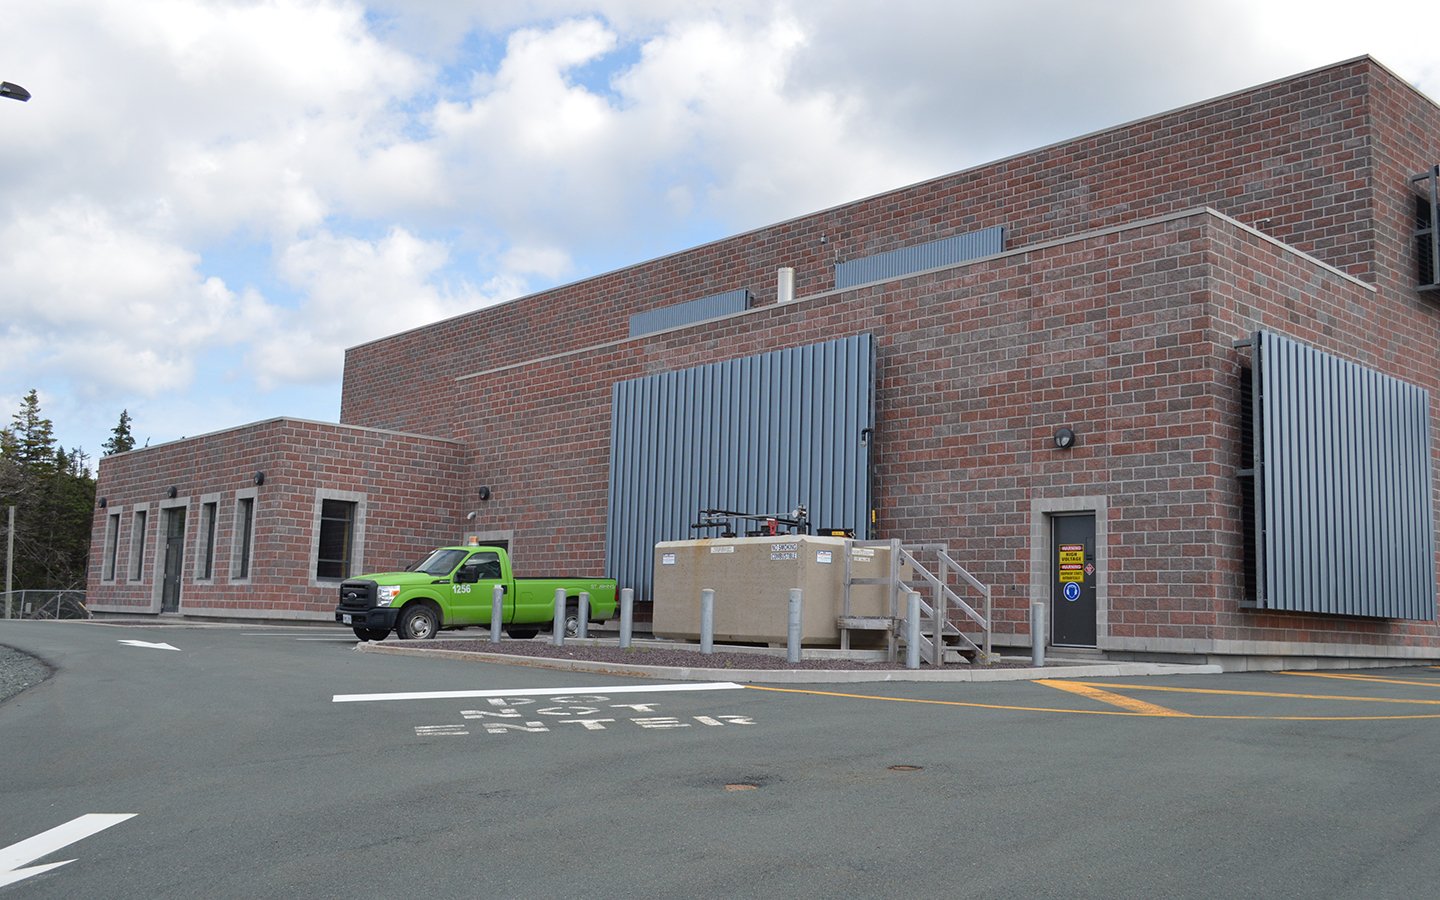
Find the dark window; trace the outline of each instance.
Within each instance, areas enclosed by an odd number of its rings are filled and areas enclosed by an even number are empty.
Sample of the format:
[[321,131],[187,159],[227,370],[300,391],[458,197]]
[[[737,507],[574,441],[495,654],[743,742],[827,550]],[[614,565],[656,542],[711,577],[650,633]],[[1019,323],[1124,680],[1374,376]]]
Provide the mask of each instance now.
[[202,556],[200,570],[200,579],[213,579],[217,509],[219,504],[212,502],[203,504],[202,509],[202,523],[203,535]]
[[137,511],[134,516],[132,526],[130,566],[129,580],[138,581],[142,578],[148,513],[144,511]]
[[316,577],[322,579],[344,579],[350,575],[354,531],[358,504],[351,501],[324,499],[322,503],[316,569]]
[[250,578],[250,562],[254,516],[254,497],[239,498],[237,506],[238,556],[235,565],[235,577],[239,579]]
[[102,580],[111,581],[115,580],[118,548],[118,532],[120,524],[120,517],[118,513],[108,514],[104,553]]

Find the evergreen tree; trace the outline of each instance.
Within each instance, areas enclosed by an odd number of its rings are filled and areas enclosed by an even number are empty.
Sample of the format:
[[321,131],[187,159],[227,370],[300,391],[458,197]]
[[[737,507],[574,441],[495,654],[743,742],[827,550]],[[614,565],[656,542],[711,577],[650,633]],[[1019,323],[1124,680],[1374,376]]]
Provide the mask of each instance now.
[[130,426],[131,418],[128,414],[128,409],[122,409],[118,423],[112,430],[111,437],[101,445],[103,455],[110,455],[128,451],[134,448],[135,442]]
[[0,517],[5,506],[16,506],[14,573],[14,589],[75,589],[84,587],[95,501],[95,483],[88,470],[88,455],[78,447],[67,451],[56,446],[52,422],[41,414],[37,392],[31,390],[12,419],[11,427],[0,430]]

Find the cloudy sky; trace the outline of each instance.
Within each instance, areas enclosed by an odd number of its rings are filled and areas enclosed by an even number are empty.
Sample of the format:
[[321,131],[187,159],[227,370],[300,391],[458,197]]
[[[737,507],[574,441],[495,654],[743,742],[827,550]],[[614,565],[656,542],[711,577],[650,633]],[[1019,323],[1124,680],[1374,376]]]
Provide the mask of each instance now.
[[35,387],[63,445],[95,455],[125,408],[138,440],[154,444],[280,415],[335,421],[345,347],[742,231],[1368,52],[1431,96],[1440,98],[1440,56],[1432,42],[1434,5],[1371,0],[1356,18],[1353,0],[1157,2],[838,0],[675,2],[668,0],[267,0],[13,0],[0,15],[0,77],[30,90],[29,103],[0,100],[0,424]]

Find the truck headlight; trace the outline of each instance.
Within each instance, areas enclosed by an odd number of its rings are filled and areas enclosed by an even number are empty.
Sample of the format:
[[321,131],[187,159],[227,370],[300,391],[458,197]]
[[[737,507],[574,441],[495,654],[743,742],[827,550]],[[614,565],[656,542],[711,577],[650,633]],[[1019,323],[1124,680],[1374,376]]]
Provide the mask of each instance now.
[[378,606],[383,607],[388,607],[398,597],[400,590],[400,586],[379,586],[377,590],[377,596]]

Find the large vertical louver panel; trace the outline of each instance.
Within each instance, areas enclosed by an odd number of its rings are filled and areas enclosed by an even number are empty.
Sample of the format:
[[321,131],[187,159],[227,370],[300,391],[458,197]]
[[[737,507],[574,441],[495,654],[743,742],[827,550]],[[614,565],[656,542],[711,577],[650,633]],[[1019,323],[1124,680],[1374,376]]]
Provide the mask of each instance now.
[[1273,334],[1259,331],[1252,340],[1252,371],[1257,582],[1259,608],[1342,615],[1429,620],[1436,614],[1429,408],[1428,391]]
[[634,337],[742,311],[749,309],[753,298],[748,290],[738,289],[712,295],[694,300],[637,313],[630,317],[630,336]]
[[927,243],[902,248],[836,264],[835,269],[835,288],[844,288],[962,262],[1000,253],[1004,251],[1004,226],[996,226]]
[[636,590],[637,599],[649,599],[653,575],[653,547],[659,541],[714,535],[713,531],[696,532],[691,528],[700,509],[717,508],[760,514],[785,514],[803,505],[816,526],[854,528],[858,537],[869,537],[870,478],[869,435],[873,423],[874,345],[869,334],[616,383],[612,390],[612,444],[606,541],[607,575]]

